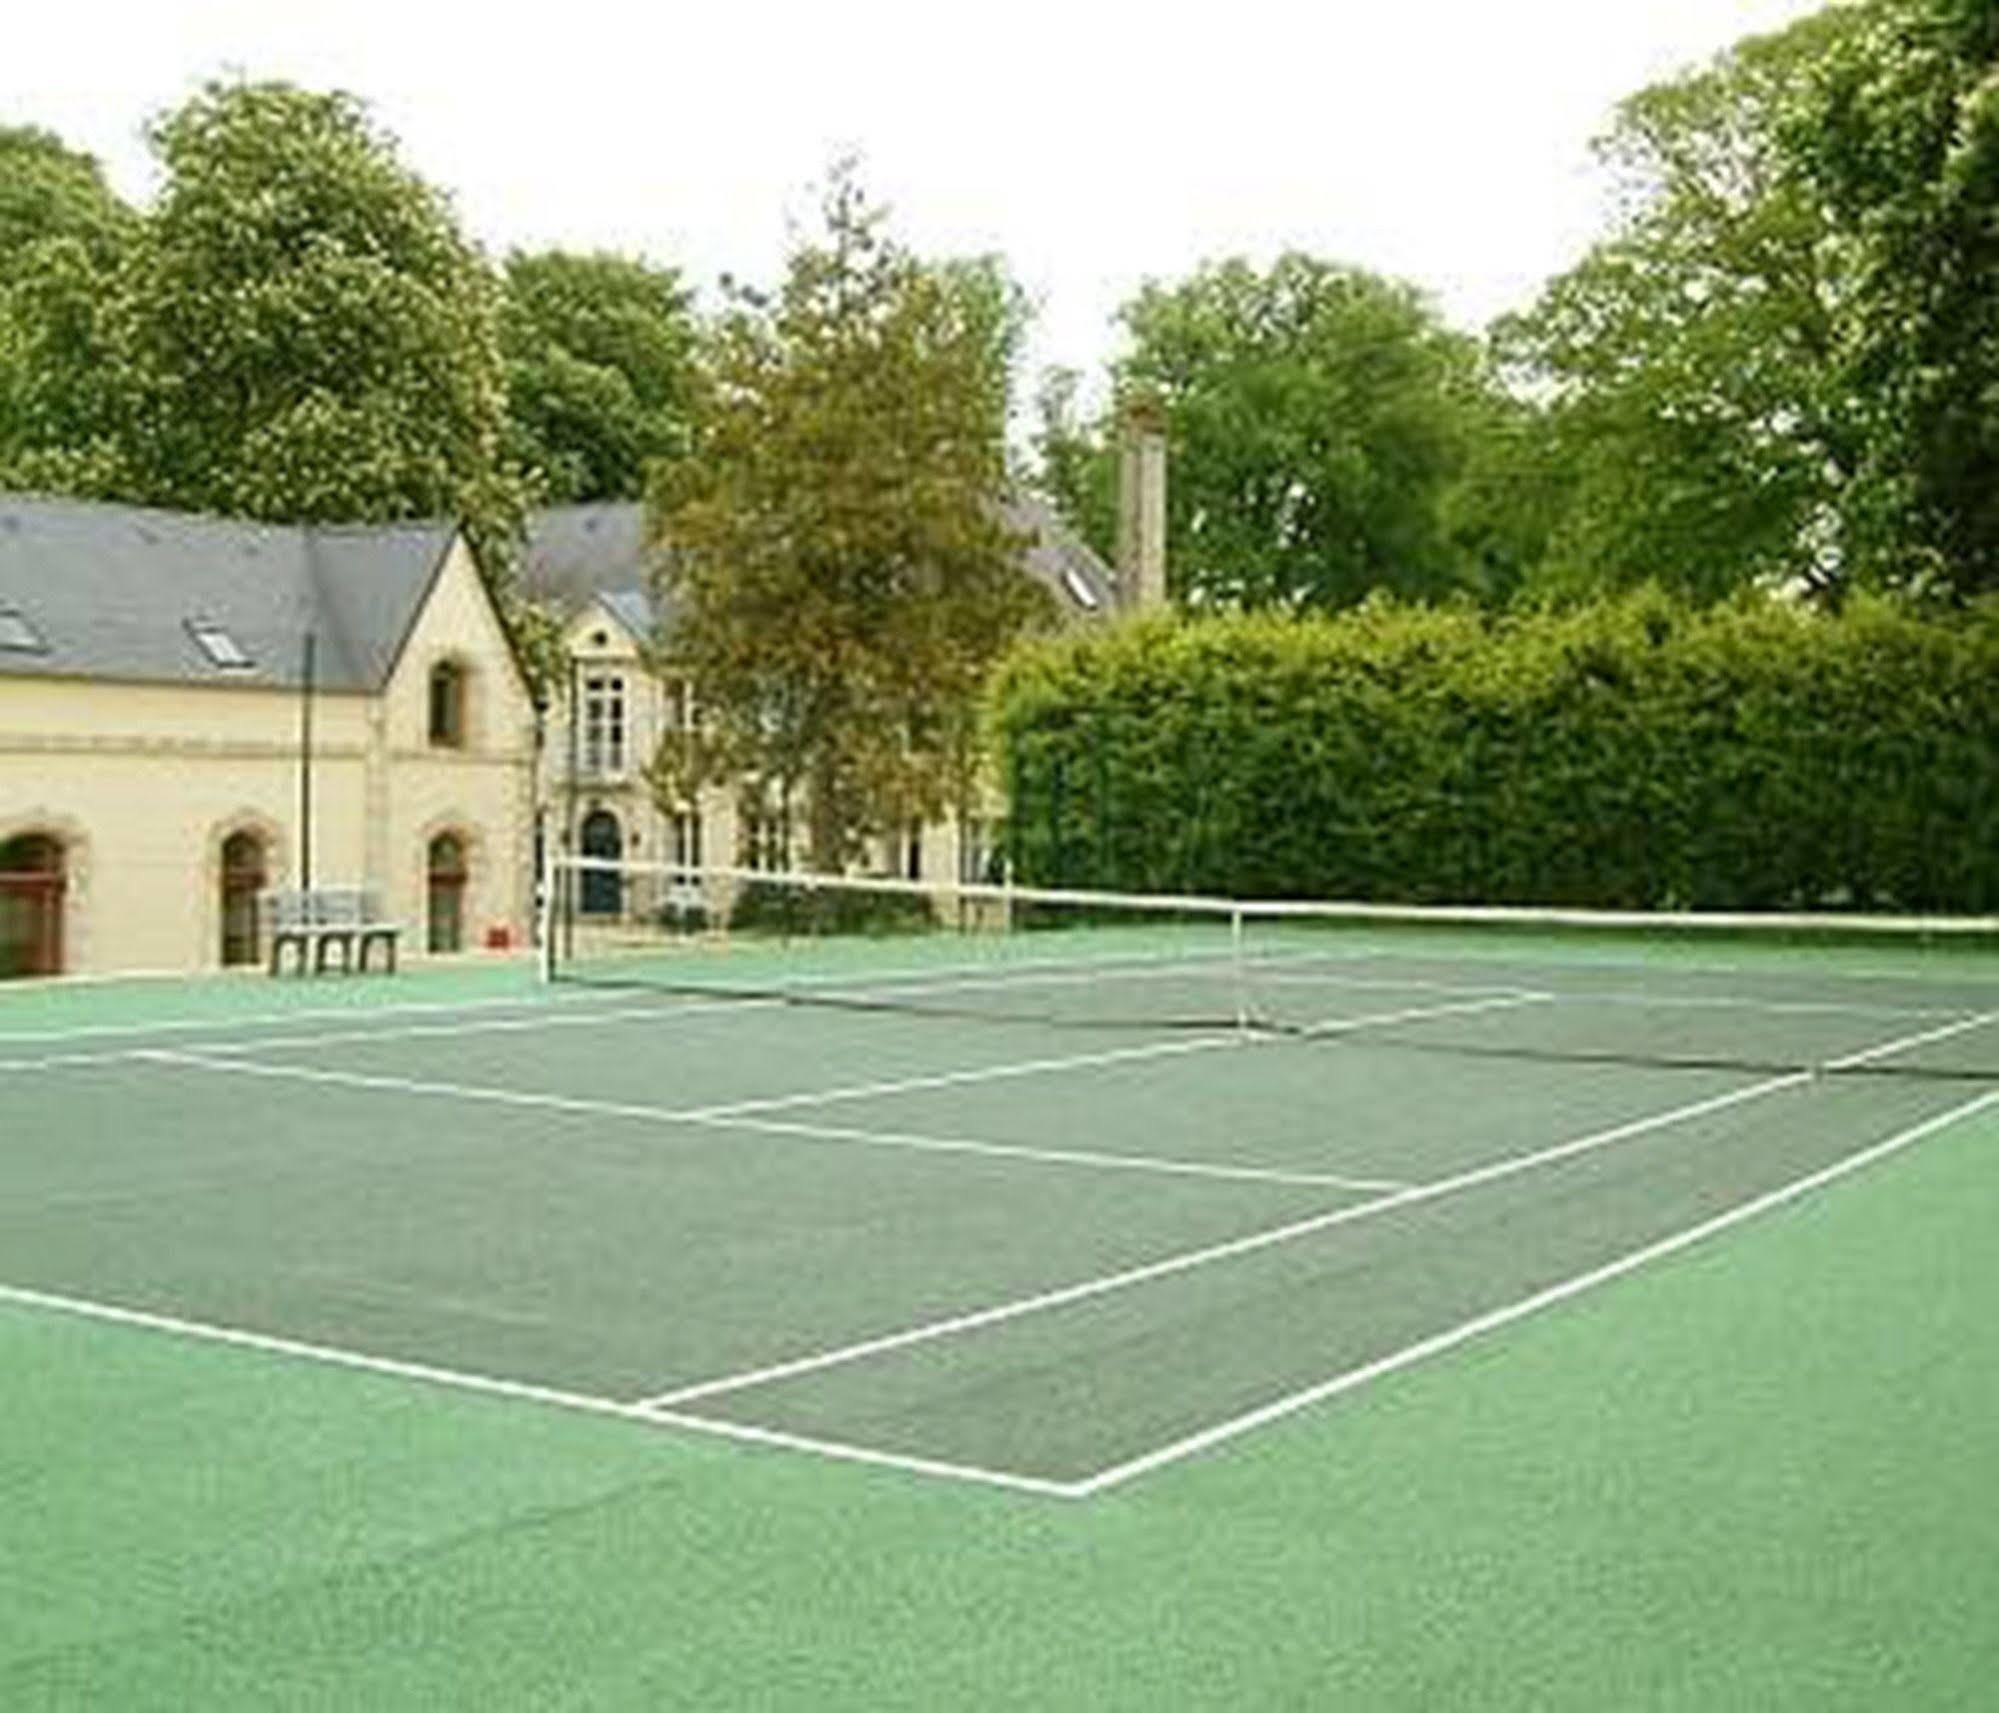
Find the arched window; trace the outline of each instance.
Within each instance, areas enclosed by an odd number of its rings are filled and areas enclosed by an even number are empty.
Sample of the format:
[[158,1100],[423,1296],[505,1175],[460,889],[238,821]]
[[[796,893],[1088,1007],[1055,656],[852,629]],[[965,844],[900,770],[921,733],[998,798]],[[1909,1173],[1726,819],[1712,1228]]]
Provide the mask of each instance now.
[[252,831],[232,833],[223,843],[221,857],[221,961],[226,968],[259,962],[260,950],[259,911],[260,896],[267,883],[267,862],[264,840]]
[[[623,855],[623,838],[617,817],[605,808],[595,808],[583,819],[579,832],[580,854],[586,858],[616,863]],[[587,868],[582,871],[579,906],[583,914],[597,916],[615,916],[623,913],[623,877],[614,870]]]
[[427,946],[432,953],[448,953],[463,950],[465,942],[465,893],[468,880],[468,867],[465,841],[458,834],[444,833],[430,840],[427,855]]
[[429,681],[429,742],[433,747],[465,748],[467,727],[467,674],[463,666],[451,661],[442,661],[433,667]]
[[66,878],[63,846],[56,838],[41,834],[27,834],[0,844],[0,978],[54,975],[63,971],[63,906]]

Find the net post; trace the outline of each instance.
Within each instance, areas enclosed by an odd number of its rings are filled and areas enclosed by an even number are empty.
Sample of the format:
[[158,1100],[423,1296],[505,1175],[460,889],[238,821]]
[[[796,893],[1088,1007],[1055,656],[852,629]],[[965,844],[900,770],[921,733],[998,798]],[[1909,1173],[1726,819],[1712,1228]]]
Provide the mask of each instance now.
[[537,873],[536,925],[539,979],[543,985],[553,984],[556,973],[554,935],[555,917],[553,903],[554,872],[552,852],[545,837],[541,842],[540,860]]
[[1250,1016],[1247,967],[1244,950],[1243,909],[1239,903],[1232,903],[1230,910],[1231,956],[1236,1002],[1236,1027],[1239,1035],[1246,1039],[1250,1033]]

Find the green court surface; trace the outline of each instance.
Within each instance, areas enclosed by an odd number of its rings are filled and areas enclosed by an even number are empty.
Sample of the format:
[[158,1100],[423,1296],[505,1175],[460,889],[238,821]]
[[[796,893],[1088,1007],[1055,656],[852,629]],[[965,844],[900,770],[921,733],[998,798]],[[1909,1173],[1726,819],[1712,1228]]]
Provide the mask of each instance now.
[[1959,1706],[1999,1667],[1994,1468],[1999,963],[1973,954],[1450,939],[1345,937],[1334,959],[1284,962],[1322,1032],[1252,1037],[1224,1027],[1118,1029],[533,985],[520,965],[376,981],[141,983],[19,989],[0,998],[0,1706],[786,1705]]

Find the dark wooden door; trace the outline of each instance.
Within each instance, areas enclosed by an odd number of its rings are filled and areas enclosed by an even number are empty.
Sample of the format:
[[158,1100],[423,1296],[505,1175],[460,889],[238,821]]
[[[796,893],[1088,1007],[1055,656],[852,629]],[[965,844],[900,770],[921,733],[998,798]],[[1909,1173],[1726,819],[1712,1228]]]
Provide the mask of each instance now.
[[59,975],[63,968],[63,909],[66,884],[62,846],[54,838],[31,834],[0,845],[0,978]]
[[447,833],[432,840],[428,852],[428,950],[443,953],[462,951],[465,943],[464,898],[468,877],[467,860],[463,840]]
[[268,881],[263,843],[254,833],[240,832],[228,838],[223,845],[221,883],[222,963],[229,967],[259,963],[260,959],[259,899]]

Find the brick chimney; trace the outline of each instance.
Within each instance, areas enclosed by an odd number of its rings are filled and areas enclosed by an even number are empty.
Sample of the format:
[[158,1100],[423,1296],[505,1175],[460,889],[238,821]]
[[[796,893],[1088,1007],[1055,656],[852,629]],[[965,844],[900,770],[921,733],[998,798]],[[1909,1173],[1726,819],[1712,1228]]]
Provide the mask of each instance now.
[[1166,448],[1164,410],[1153,400],[1140,398],[1129,403],[1121,413],[1117,565],[1120,605],[1128,612],[1162,609],[1166,602]]

